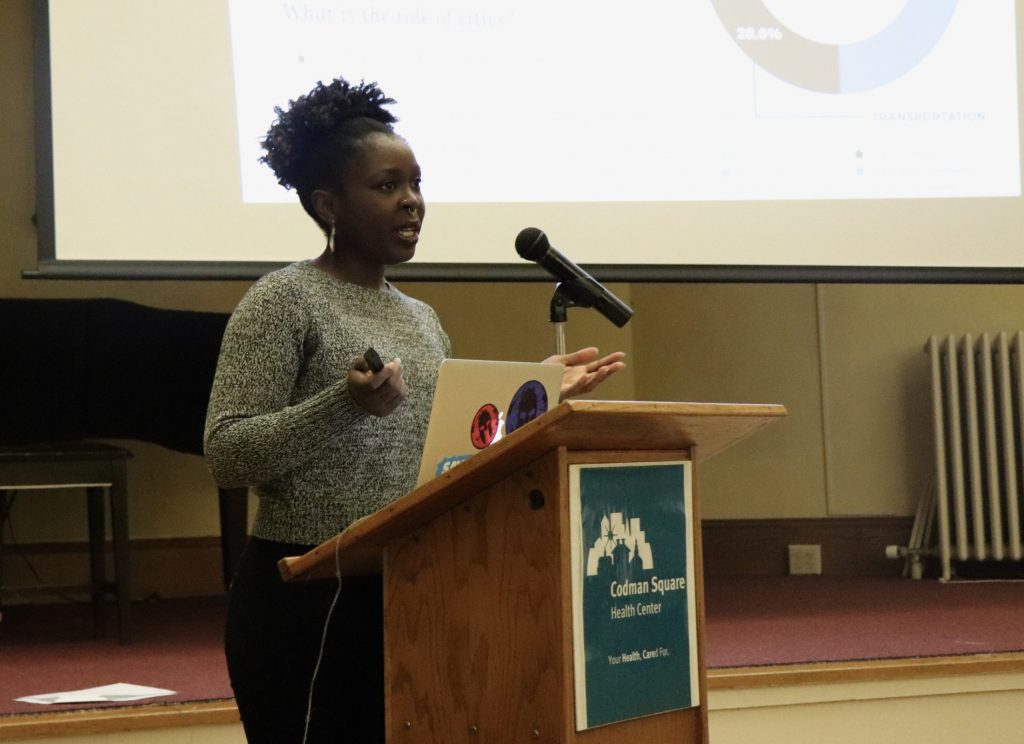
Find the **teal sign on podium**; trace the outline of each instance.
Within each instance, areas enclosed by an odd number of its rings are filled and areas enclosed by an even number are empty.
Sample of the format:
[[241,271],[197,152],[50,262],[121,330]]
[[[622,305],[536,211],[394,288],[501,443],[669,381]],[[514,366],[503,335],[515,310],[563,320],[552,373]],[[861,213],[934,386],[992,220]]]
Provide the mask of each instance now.
[[694,574],[691,463],[687,462],[603,465],[574,465],[570,467],[570,521],[572,554],[573,641],[577,730],[699,705]]

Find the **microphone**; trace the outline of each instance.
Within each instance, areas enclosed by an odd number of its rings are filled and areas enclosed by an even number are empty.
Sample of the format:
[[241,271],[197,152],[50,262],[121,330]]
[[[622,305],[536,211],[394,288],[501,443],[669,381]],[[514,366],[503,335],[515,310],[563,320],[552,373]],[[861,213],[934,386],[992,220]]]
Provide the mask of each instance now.
[[539,228],[529,227],[521,230],[515,241],[515,248],[520,257],[537,263],[558,279],[569,284],[568,293],[579,305],[595,308],[618,327],[624,326],[632,316],[633,310],[614,295],[589,274],[553,247],[544,233]]

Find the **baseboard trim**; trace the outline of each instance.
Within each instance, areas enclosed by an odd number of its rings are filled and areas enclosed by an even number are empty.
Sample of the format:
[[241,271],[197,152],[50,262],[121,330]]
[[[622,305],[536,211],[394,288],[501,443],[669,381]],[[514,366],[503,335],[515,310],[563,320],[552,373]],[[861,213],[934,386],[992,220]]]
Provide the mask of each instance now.
[[822,546],[822,566],[824,574],[835,576],[884,576],[901,575],[904,563],[885,558],[885,547],[892,544],[907,545],[913,525],[913,517],[832,517],[826,518],[707,520],[702,521],[703,564],[705,576],[746,575],[786,575],[788,571],[788,544],[817,544]]
[[[223,560],[220,537],[206,536],[202,537],[137,539],[130,540],[130,552],[132,585],[131,596],[135,601],[155,596],[169,597],[210,596],[224,592]],[[86,586],[89,581],[89,556],[87,542],[49,542],[45,543],[4,544],[2,573],[4,585],[26,587],[34,594],[44,590],[32,586],[63,585]],[[108,559],[107,576],[113,576],[112,550],[109,542],[107,548]],[[4,602],[17,604],[17,598],[7,596]]]
[[[828,518],[705,520],[702,524],[703,562],[705,575],[785,575],[788,571],[788,544],[810,544],[822,545],[823,574],[830,575],[885,576],[901,574],[904,564],[884,558],[885,545],[907,543],[913,523],[912,517],[841,517]],[[223,560],[219,536],[133,539],[131,543],[133,598],[140,599],[155,595],[167,597],[206,596],[224,592]],[[84,585],[88,578],[88,547],[86,542],[52,542],[5,545],[3,575],[5,584],[29,586],[37,580],[19,558],[19,553],[36,565],[40,574],[49,584]]]

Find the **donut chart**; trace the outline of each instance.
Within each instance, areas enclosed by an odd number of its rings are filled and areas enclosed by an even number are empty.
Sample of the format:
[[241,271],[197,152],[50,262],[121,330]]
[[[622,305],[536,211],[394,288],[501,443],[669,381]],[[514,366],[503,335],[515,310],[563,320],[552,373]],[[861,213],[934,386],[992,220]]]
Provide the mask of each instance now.
[[956,9],[957,0],[908,0],[896,19],[872,36],[850,44],[830,44],[813,41],[799,35],[784,26],[761,0],[711,0],[720,19],[744,53],[766,72],[801,88],[822,93],[845,94],[875,89],[900,78],[925,59],[944,34]]

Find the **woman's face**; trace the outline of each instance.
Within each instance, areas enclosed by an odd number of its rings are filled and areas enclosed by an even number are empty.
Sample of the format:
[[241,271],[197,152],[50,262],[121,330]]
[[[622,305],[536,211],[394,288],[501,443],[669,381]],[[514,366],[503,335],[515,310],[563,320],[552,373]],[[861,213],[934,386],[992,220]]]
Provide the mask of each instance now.
[[340,181],[335,210],[335,251],[345,254],[346,259],[370,266],[392,265],[410,260],[414,255],[425,210],[425,205],[420,188],[421,170],[410,147],[399,136],[375,133],[364,138],[356,155],[347,165]]

